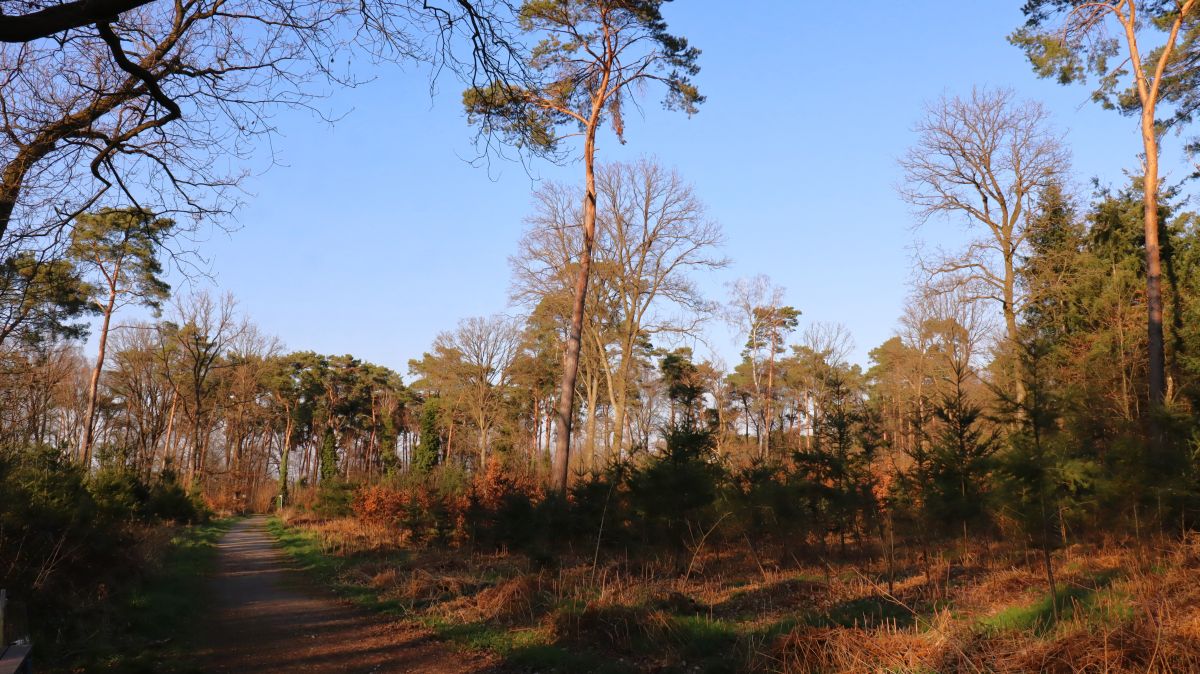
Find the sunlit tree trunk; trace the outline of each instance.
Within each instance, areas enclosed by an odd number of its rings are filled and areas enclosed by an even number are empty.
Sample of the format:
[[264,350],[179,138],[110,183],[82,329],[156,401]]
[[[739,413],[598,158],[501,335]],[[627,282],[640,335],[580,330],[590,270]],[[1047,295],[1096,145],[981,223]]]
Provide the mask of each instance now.
[[587,399],[587,418],[584,444],[588,459],[586,463],[590,469],[595,467],[596,454],[597,422],[598,422],[597,407],[599,399],[600,381],[595,375],[587,377],[585,384]]
[[293,424],[291,411],[287,410],[287,419],[284,433],[281,444],[279,480],[279,485],[280,505],[283,506],[287,504],[289,496],[289,462],[291,446],[291,439],[293,432]]
[[[1124,30],[1133,70],[1140,104],[1141,135],[1144,149],[1144,221],[1147,294],[1148,376],[1149,401],[1152,409],[1163,404],[1166,390],[1161,277],[1158,207],[1159,177],[1159,150],[1155,116],[1161,83],[1174,50],[1184,19],[1195,7],[1195,0],[1181,2],[1164,46],[1158,56],[1154,71],[1150,76],[1144,71],[1137,39],[1138,22],[1136,2],[1129,2],[1127,15],[1118,13]],[[1158,423],[1152,413],[1150,421],[1153,434],[1158,437]]]
[[1161,269],[1158,209],[1158,147],[1154,121],[1154,106],[1152,102],[1142,109],[1142,135],[1145,152],[1144,207],[1144,221],[1148,324],[1148,377],[1149,399],[1152,409],[1164,403],[1166,390],[1163,321],[1163,305],[1161,285]]
[[609,71],[604,71],[599,89],[600,95],[593,97],[593,105],[586,131],[583,156],[585,169],[585,192],[583,202],[583,240],[575,283],[571,322],[564,354],[564,365],[556,416],[557,433],[555,439],[555,449],[552,486],[559,493],[565,493],[568,485],[570,444],[574,418],[574,398],[579,362],[586,298],[595,234],[597,197],[595,179],[595,139],[600,119],[601,105],[608,88]]
[[89,382],[88,399],[83,425],[81,444],[81,460],[85,470],[90,470],[92,459],[97,396],[100,377],[102,373],[106,352],[107,340],[118,293],[117,282],[120,278],[121,266],[118,262],[111,276],[108,277],[109,285],[109,292],[107,300],[102,309],[103,313],[101,329],[98,336],[98,356]]

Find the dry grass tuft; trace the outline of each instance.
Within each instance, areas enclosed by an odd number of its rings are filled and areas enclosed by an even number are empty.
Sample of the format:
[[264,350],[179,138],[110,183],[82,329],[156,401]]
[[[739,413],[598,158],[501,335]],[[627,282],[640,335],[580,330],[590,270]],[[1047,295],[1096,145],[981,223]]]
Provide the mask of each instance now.
[[830,674],[909,671],[927,671],[934,645],[926,635],[905,631],[802,627],[780,637],[769,656],[776,670],[788,674],[826,673]]
[[369,585],[376,589],[381,590],[393,587],[397,584],[398,576],[398,572],[396,568],[392,567],[377,572],[370,578]]
[[550,634],[556,642],[584,645],[593,648],[598,647],[625,654],[634,652],[640,644],[661,642],[670,638],[672,625],[669,615],[661,610],[635,606],[617,605],[601,605],[592,601],[581,610],[566,609],[557,611],[550,615],[548,625]]
[[536,621],[539,614],[545,611],[551,600],[547,595],[544,580],[541,574],[525,574],[502,582],[481,592],[475,597],[474,606],[475,612],[474,619],[494,621],[506,625],[523,624]]
[[980,639],[967,649],[950,652],[940,663],[939,671],[1040,672],[1051,674],[1180,674],[1200,671],[1200,641],[1146,620],[1102,630],[1074,629],[1047,640],[1031,639],[1018,635]]

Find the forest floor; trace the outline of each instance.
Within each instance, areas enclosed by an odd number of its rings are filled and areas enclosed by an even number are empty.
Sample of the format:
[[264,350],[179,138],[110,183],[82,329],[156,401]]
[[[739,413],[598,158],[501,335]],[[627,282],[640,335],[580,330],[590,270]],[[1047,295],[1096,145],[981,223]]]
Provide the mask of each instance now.
[[485,654],[458,652],[412,623],[391,619],[352,606],[329,595],[329,590],[313,585],[277,547],[266,529],[266,518],[252,517],[236,523],[217,546],[218,565],[211,581],[212,603],[207,651],[199,654],[205,672],[331,672],[424,672],[442,674],[489,671],[493,660]]
[[1058,593],[1052,603],[1037,556],[1023,551],[1002,553],[999,544],[930,567],[897,569],[890,589],[880,560],[816,565],[747,554],[745,547],[635,560],[625,557],[598,561],[587,553],[539,563],[521,555],[407,546],[390,532],[350,519],[323,520],[290,514],[269,527],[289,556],[311,576],[357,605],[426,628],[467,653],[488,652],[496,658],[495,671],[564,672],[1028,672],[1120,674],[1126,672],[1200,672],[1200,537],[1132,546],[1074,545],[1055,554]]

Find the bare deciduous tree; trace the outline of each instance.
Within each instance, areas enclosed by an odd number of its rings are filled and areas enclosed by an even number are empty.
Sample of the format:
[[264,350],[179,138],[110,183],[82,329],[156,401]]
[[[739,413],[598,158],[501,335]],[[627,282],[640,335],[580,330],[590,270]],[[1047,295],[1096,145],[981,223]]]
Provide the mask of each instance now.
[[475,425],[481,470],[486,463],[492,431],[500,414],[506,391],[514,374],[512,367],[521,343],[522,335],[519,323],[507,317],[497,315],[489,317],[474,317],[462,320],[455,330],[441,333],[435,339],[432,353],[427,353],[422,360],[410,361],[410,369],[422,378],[412,386],[433,392],[460,409]]
[[[106,198],[166,215],[185,214],[198,218],[227,212],[238,203],[236,186],[248,171],[240,165],[271,146],[261,141],[276,132],[272,116],[281,107],[308,107],[332,85],[353,85],[357,81],[342,65],[355,50],[365,50],[374,59],[418,59],[471,79],[501,80],[519,66],[508,38],[512,8],[506,0],[367,0],[363,2],[302,0],[193,0],[186,2],[52,2],[0,3],[0,34],[7,23],[72,14],[93,19],[85,24],[59,26],[52,39],[20,40],[0,45],[0,243],[5,251],[58,232],[75,217]],[[16,4],[24,16],[3,16],[7,4]]]
[[926,116],[917,126],[918,141],[900,161],[905,182],[899,193],[913,206],[923,222],[938,215],[960,218],[973,230],[982,231],[960,251],[939,251],[930,259],[921,259],[921,268],[930,287],[956,292],[962,288],[971,288],[971,299],[992,301],[999,305],[1010,345],[1017,339],[1017,318],[1023,303],[1017,281],[1018,256],[1028,238],[1028,214],[1042,191],[1060,182],[1070,160],[1058,137],[1048,129],[1048,114],[1039,103],[1018,101],[1011,90],[974,90],[969,97],[947,97],[928,107]]
[[[604,164],[597,169],[597,211],[596,258],[592,280],[593,309],[583,327],[589,351],[598,354],[613,413],[612,447],[620,452],[624,443],[628,402],[639,344],[646,339],[692,335],[713,309],[697,289],[691,273],[724,267],[728,261],[716,253],[723,240],[719,227],[706,216],[702,202],[679,174],[645,158],[637,162]],[[514,298],[530,305],[541,301],[548,295],[566,296],[580,236],[579,190],[548,183],[537,195],[537,209],[519,251],[511,260],[515,275]]]
[[[0,2],[0,43],[23,43],[91,25],[101,21],[110,21],[122,13],[149,3],[154,0],[70,0],[66,2]],[[18,13],[5,12],[6,5],[17,5]]]
[[0,125],[6,132],[0,135],[0,242],[10,247],[20,241],[52,235],[113,190],[128,204],[162,213],[183,212],[196,217],[228,210],[236,198],[228,191],[243,174],[227,160],[249,158],[256,138],[273,130],[268,114],[274,105],[302,105],[311,98],[308,84],[321,69],[308,60],[316,50],[326,49],[326,58],[338,48],[320,14],[289,14],[290,8],[224,0],[181,3],[151,3],[91,29],[72,30],[53,41],[40,41],[0,47]]
[[196,292],[176,298],[168,320],[158,325],[160,333],[158,340],[160,363],[184,414],[191,423],[190,461],[175,460],[174,465],[187,465],[189,478],[203,482],[205,478],[212,407],[211,392],[215,384],[211,375],[221,364],[220,360],[230,346],[238,341],[248,328],[248,323],[237,315],[235,300],[231,294],[216,299],[206,292]]

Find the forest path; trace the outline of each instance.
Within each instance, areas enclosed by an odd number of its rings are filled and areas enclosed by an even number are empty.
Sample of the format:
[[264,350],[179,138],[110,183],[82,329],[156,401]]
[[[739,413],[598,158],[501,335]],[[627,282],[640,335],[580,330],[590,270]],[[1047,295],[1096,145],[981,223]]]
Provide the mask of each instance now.
[[457,651],[414,626],[362,612],[322,592],[277,548],[265,527],[266,517],[251,517],[237,523],[218,544],[218,568],[211,582],[212,622],[208,631],[210,649],[197,664],[205,672],[426,672],[441,674],[491,671],[487,657]]

